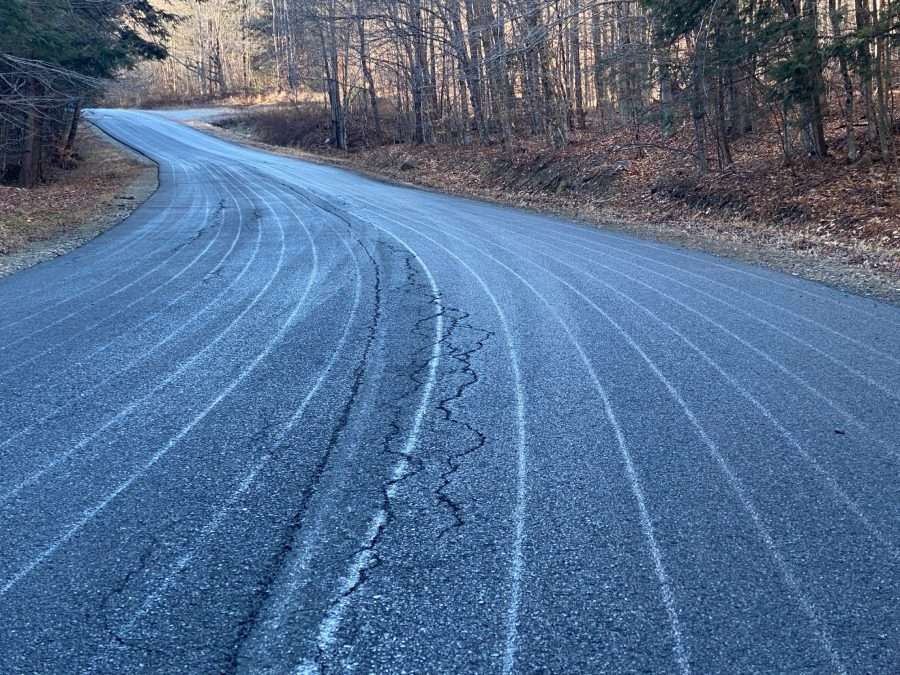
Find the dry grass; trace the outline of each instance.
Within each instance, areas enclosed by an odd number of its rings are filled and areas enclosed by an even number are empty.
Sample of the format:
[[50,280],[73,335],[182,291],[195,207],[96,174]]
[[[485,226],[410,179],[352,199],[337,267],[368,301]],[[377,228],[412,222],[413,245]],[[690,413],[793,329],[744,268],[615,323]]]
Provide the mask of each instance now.
[[775,267],[788,272],[892,300],[900,300],[900,184],[896,170],[879,163],[875,149],[864,160],[849,166],[842,157],[842,129],[835,123],[828,130],[835,156],[823,162],[798,160],[788,166],[782,160],[778,135],[762,130],[733,144],[734,166],[700,177],[686,154],[658,149],[662,144],[688,148],[690,131],[682,128],[672,140],[662,138],[653,124],[641,129],[637,149],[634,137],[616,129],[604,134],[594,129],[575,135],[566,147],[554,151],[541,142],[519,141],[513,148],[447,145],[436,147],[395,144],[369,148],[357,144],[351,153],[338,153],[323,143],[328,121],[319,116],[298,119],[298,106],[287,111],[251,109],[220,123],[231,136],[274,147],[287,146],[293,155],[319,159],[397,181],[566,216],[596,224]]
[[[540,150],[519,152],[511,161],[498,150],[487,148],[488,162],[481,151],[470,148],[442,148],[439,153],[427,148],[399,147],[360,152],[351,156],[349,163],[386,178],[544,212],[550,212],[609,228],[769,266],[792,274],[900,303],[900,203],[894,177],[879,165],[847,168],[836,161],[808,170],[803,167],[760,166],[755,176],[741,171],[698,178],[688,170],[669,179],[640,165],[653,163],[648,159],[610,161],[594,157],[576,144],[556,153]],[[681,194],[660,187],[667,180],[690,186]]]
[[83,123],[77,148],[75,168],[68,170],[55,170],[46,183],[32,189],[0,186],[0,254],[10,254],[22,250],[36,242],[50,241],[70,231],[80,229],[113,211],[120,214],[140,200],[136,195],[129,193],[128,188],[149,170],[147,163],[142,163],[108,141],[88,125]]

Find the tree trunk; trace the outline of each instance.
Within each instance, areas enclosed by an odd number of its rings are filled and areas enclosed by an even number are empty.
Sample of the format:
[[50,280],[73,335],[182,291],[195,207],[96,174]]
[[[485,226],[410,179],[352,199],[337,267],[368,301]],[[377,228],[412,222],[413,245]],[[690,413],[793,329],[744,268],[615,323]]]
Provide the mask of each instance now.
[[427,61],[422,24],[422,16],[420,0],[409,0],[410,25],[411,37],[413,42],[412,55],[412,88],[414,119],[414,141],[418,144],[429,144],[433,142],[430,125],[430,119],[427,102],[428,98],[426,90],[428,78]]
[[[889,62],[888,58],[889,50],[887,37],[879,29],[879,35],[875,40],[876,51],[875,68],[875,81],[877,86],[876,109],[879,143],[882,160],[889,165],[894,163],[894,142],[892,130],[891,117],[888,107],[888,93],[890,86]],[[878,2],[875,0],[875,8],[873,12],[873,22],[880,27],[878,16]]]
[[[855,121],[854,90],[846,56],[841,51],[838,56],[839,67],[844,91],[844,107],[846,131],[846,141],[848,161],[852,163],[859,159],[859,150],[856,142],[854,125]],[[841,34],[841,13],[837,5],[837,0],[829,0],[829,10],[833,34],[837,36]]]
[[571,58],[573,74],[573,81],[576,125],[580,129],[586,129],[586,118],[584,106],[582,79],[580,28],[580,11],[579,0],[572,0],[571,39]]
[[818,9],[817,0],[804,0],[802,19],[797,25],[795,52],[797,60],[804,64],[809,80],[806,84],[808,90],[804,107],[804,120],[809,154],[820,160],[829,154],[824,132],[824,118],[821,98],[824,91],[823,66],[818,36]]
[[20,186],[27,188],[34,187],[41,179],[42,159],[41,155],[42,141],[42,116],[36,108],[34,103],[41,93],[41,88],[37,80],[31,79],[27,86],[28,94],[32,101],[26,114],[26,124],[20,176]]
[[601,128],[605,128],[605,105],[607,97],[606,82],[603,65],[603,53],[604,31],[600,9],[596,3],[591,4],[591,24],[593,56],[593,73],[596,101],[596,109],[599,113]]
[[482,80],[482,67],[483,63],[481,47],[478,30],[479,24],[478,10],[476,4],[476,0],[465,0],[467,31],[469,42],[469,52],[470,60],[466,76],[467,84],[469,88],[473,107],[473,113],[480,140],[485,143],[488,139],[487,122],[484,100],[484,88]]
[[508,146],[511,136],[511,126],[508,111],[509,99],[508,82],[506,78],[505,49],[503,33],[502,18],[495,17],[489,0],[477,0],[479,4],[479,25],[482,35],[482,40],[489,77],[491,100],[494,116],[501,135],[501,141],[504,146]]
[[334,146],[342,150],[347,150],[347,133],[343,103],[340,88],[336,27],[335,6],[332,0],[326,26],[320,26],[319,35],[321,43],[323,63],[325,72],[325,82],[331,120],[331,140]]
[[696,159],[698,167],[701,173],[707,173],[709,169],[706,146],[705,109],[705,97],[703,89],[703,75],[702,66],[695,54],[692,72],[690,106],[694,130]]
[[383,137],[381,118],[378,103],[377,93],[373,76],[369,65],[367,40],[365,30],[365,22],[362,4],[362,0],[357,0],[357,9],[358,17],[357,21],[359,44],[359,55],[361,68],[367,87],[370,108],[372,112],[373,118],[374,131],[379,143]]
[[58,153],[61,161],[65,166],[69,164],[73,155],[75,142],[79,123],[82,104],[82,99],[79,97],[75,99],[71,118],[63,144]]

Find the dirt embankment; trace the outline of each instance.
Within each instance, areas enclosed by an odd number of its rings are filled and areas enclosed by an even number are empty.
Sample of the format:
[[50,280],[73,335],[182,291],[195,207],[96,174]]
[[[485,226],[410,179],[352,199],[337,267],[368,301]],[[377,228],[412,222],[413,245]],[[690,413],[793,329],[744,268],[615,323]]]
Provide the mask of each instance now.
[[837,122],[828,130],[835,156],[819,163],[800,159],[784,164],[777,134],[758,133],[733,142],[734,163],[729,169],[698,176],[688,155],[671,149],[689,145],[688,130],[682,130],[672,139],[663,139],[654,127],[643,128],[638,142],[619,131],[587,131],[575,136],[565,148],[553,150],[540,143],[521,141],[511,148],[447,145],[438,147],[397,144],[368,148],[360,144],[347,154],[334,151],[324,141],[328,133],[327,120],[312,118],[298,109],[252,108],[202,127],[229,138],[316,161],[325,161],[396,181],[572,217],[590,223],[764,265],[860,293],[900,302],[900,174],[869,156],[851,166],[841,158],[842,130]]
[[124,219],[156,190],[157,184],[157,170],[154,164],[114,141],[83,120],[75,156],[76,164],[72,169],[55,171],[46,183],[31,189],[0,186],[0,277],[63,254],[85,243]]

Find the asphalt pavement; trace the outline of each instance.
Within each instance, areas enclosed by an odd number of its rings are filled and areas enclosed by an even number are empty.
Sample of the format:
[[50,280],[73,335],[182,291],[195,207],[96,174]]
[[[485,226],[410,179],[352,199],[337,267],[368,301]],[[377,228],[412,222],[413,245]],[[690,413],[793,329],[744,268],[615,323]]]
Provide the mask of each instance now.
[[900,664],[900,309],[756,267],[526,212],[371,180],[348,171],[266,153],[202,134],[164,113],[95,109],[90,121],[159,164],[160,189],[126,221],[72,253],[0,280],[0,671],[7,673],[269,672],[586,673],[899,673]]

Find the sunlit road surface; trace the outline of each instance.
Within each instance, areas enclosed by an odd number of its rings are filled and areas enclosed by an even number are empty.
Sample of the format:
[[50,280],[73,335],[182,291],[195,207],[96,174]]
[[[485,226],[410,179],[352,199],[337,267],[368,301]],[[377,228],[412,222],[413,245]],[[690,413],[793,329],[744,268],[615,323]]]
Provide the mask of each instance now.
[[154,112],[92,111],[92,122],[159,163],[160,190],[124,223],[72,253],[0,281],[0,672],[524,672],[814,672],[897,673],[900,661],[900,310],[769,271],[530,213],[377,182],[349,172],[228,144]]

